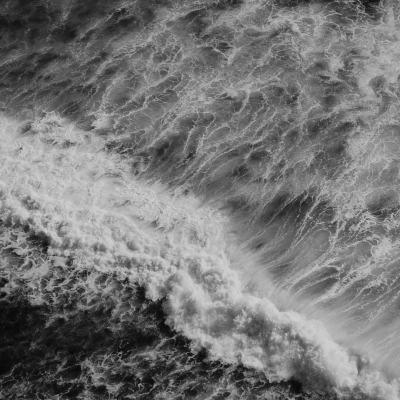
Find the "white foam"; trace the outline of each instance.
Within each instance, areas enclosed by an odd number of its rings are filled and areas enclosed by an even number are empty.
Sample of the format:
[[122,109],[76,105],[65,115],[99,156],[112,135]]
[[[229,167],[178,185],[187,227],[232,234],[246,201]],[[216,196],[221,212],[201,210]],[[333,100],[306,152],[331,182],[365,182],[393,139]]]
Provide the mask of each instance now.
[[[293,377],[301,381],[306,387],[321,391],[336,392],[349,395],[359,395],[366,399],[398,399],[397,381],[387,382],[379,372],[357,369],[357,358],[333,341],[322,324],[317,321],[309,321],[294,311],[281,312],[266,298],[260,298],[245,292],[239,276],[232,268],[224,232],[224,217],[213,210],[199,207],[195,199],[175,199],[162,192],[159,187],[151,188],[133,180],[128,166],[115,155],[110,155],[100,150],[101,142],[87,133],[77,130],[66,121],[50,114],[34,124],[36,134],[18,135],[19,124],[2,116],[0,127],[0,162],[1,174],[0,217],[14,224],[28,224],[32,231],[44,233],[51,241],[49,253],[53,255],[72,256],[79,268],[96,269],[124,274],[145,287],[147,297],[154,300],[163,299],[168,324],[192,340],[194,346],[208,348],[210,357],[230,363],[238,363],[264,371],[270,380],[281,380]],[[45,272],[46,267],[38,265],[26,272],[26,279],[33,281]],[[70,144],[66,149],[62,139],[67,133]]]

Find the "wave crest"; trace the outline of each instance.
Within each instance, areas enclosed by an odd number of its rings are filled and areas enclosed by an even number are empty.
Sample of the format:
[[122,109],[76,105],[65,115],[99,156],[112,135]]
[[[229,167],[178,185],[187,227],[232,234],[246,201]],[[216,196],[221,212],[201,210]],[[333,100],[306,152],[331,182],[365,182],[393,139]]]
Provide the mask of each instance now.
[[[334,342],[320,322],[309,321],[294,311],[281,312],[266,298],[260,298],[245,291],[239,273],[232,269],[224,228],[224,217],[211,209],[200,207],[195,199],[170,197],[163,188],[155,185],[151,187],[133,179],[128,164],[118,156],[101,151],[102,143],[86,132],[76,131],[72,125],[53,113],[35,124],[35,132],[20,134],[22,125],[2,116],[0,129],[1,189],[0,218],[13,226],[26,226],[29,231],[47,238],[47,253],[59,261],[61,269],[68,258],[73,258],[76,268],[121,274],[145,287],[148,298],[155,300],[163,299],[168,325],[192,340],[193,346],[206,347],[211,358],[236,363],[263,371],[271,381],[294,377],[302,382],[306,387],[356,398],[389,400],[398,398],[397,380],[389,383],[376,371],[370,371],[368,366],[360,367],[359,359]],[[32,302],[52,301],[42,295],[45,291],[37,282],[48,272],[49,264],[31,263],[19,267],[14,272],[30,282],[33,289]],[[66,146],[58,140],[60,132],[73,144]],[[85,141],[74,140],[75,136],[80,138],[85,137]],[[47,289],[56,283],[49,280]]]

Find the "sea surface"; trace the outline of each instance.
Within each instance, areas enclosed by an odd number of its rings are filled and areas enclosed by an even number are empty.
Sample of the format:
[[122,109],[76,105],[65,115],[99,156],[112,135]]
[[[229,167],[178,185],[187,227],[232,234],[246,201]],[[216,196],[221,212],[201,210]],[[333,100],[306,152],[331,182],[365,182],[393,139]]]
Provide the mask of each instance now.
[[389,0],[0,0],[0,399],[87,400],[119,399],[212,400],[400,400],[400,2]]

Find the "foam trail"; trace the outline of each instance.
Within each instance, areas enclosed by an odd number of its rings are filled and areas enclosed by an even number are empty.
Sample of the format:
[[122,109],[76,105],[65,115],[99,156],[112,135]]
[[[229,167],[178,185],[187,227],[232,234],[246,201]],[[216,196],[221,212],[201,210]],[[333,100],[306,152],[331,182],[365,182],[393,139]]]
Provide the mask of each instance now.
[[[307,387],[323,392],[335,392],[351,398],[398,400],[397,381],[387,382],[379,373],[360,366],[359,360],[333,341],[321,323],[307,320],[298,313],[291,311],[281,312],[266,298],[260,298],[245,292],[237,272],[232,269],[227,244],[224,238],[224,218],[214,210],[197,206],[170,197],[160,189],[148,187],[133,179],[125,161],[115,155],[110,155],[101,150],[101,142],[91,134],[77,130],[68,121],[51,113],[34,123],[30,134],[17,134],[22,125],[3,116],[1,122],[1,219],[14,226],[28,225],[30,230],[45,235],[50,241],[48,253],[55,258],[72,257],[81,269],[116,272],[145,287],[147,296],[152,300],[163,299],[168,324],[192,340],[194,346],[204,346],[213,358],[262,370],[272,381],[295,377]],[[49,264],[28,266],[21,276],[31,282],[32,287],[48,272]],[[35,288],[36,302],[46,301],[41,294],[41,289]]]

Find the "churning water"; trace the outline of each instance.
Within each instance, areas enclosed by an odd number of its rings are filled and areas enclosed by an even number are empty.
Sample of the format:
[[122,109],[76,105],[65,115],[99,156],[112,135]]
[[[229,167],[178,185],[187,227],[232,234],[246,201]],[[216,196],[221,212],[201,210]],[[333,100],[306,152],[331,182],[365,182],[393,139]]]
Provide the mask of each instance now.
[[368,399],[399,400],[400,356],[400,9],[396,0],[62,0],[4,0],[0,2],[0,240],[1,246],[0,275],[0,380],[3,399]]

